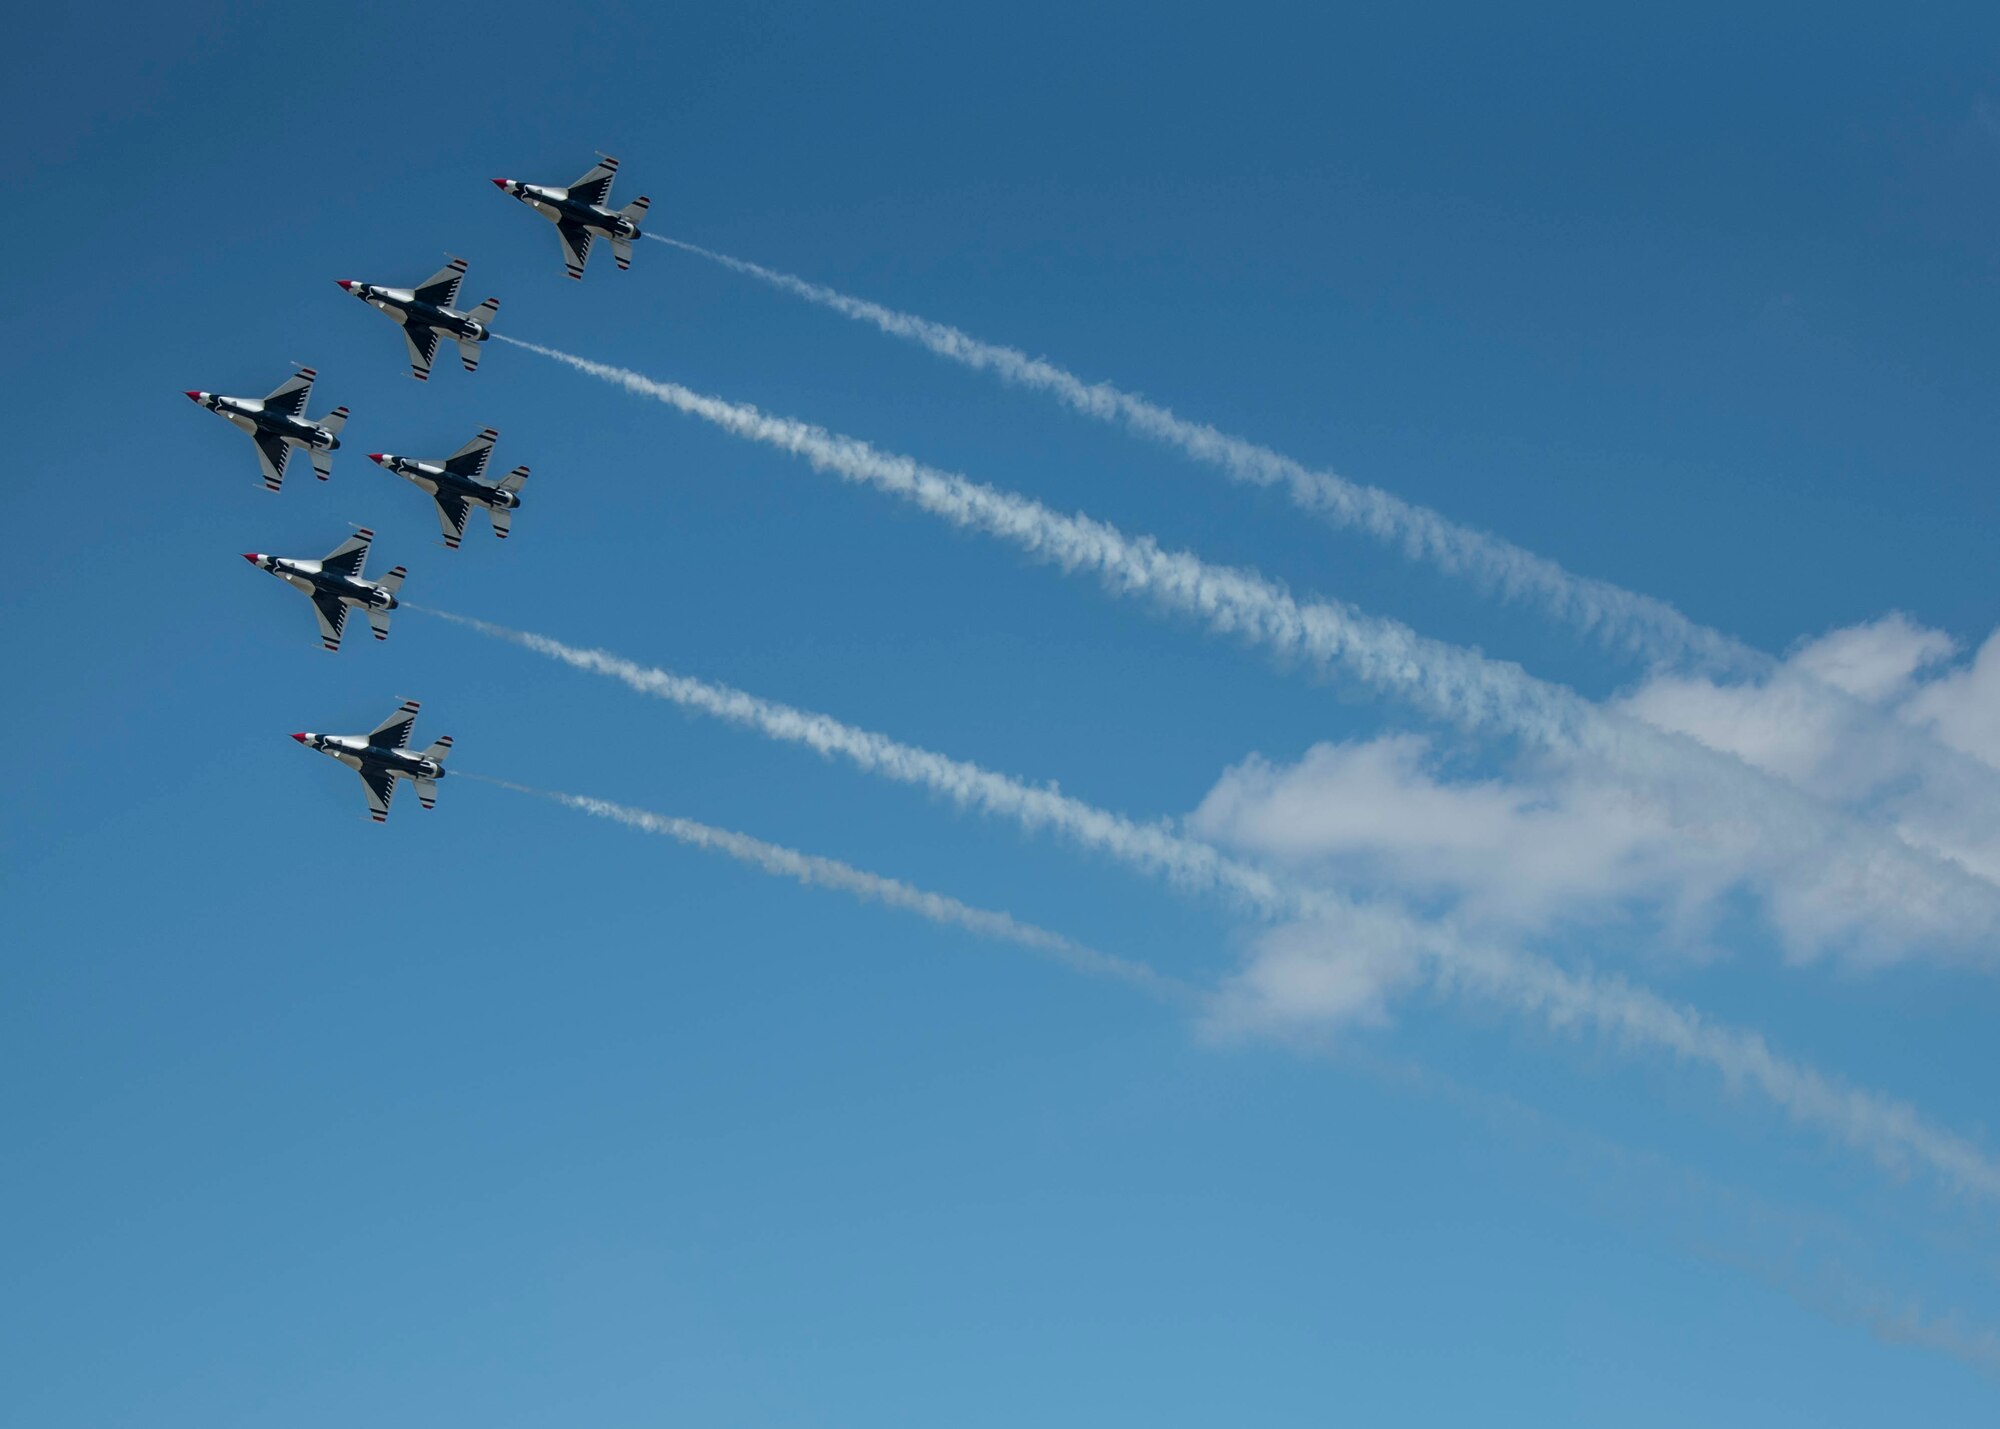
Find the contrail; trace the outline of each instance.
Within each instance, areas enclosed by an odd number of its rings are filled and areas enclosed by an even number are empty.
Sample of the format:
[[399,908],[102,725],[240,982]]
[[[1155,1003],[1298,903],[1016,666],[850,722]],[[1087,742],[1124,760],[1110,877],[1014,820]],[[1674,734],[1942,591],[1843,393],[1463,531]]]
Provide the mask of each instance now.
[[1693,621],[1665,601],[1580,575],[1493,534],[1461,524],[1382,489],[1309,468],[1280,452],[1176,415],[1170,409],[1105,382],[1088,383],[1066,369],[1014,348],[982,341],[957,328],[842,293],[819,283],[654,233],[653,238],[904,340],[911,341],[955,363],[1049,395],[1083,416],[1118,425],[1219,469],[1238,482],[1264,488],[1283,487],[1295,504],[1337,527],[1357,529],[1451,575],[1467,577],[1514,600],[1533,601],[1560,618],[1611,643],[1657,658],[1683,653],[1725,670],[1762,671],[1772,663],[1768,654]]
[[693,820],[651,812],[592,797],[542,789],[459,770],[459,775],[541,798],[651,834],[672,838],[690,847],[717,852],[772,875],[850,894],[858,899],[911,912],[934,923],[1021,946],[1053,958],[1079,971],[1125,982],[1164,999],[1186,1002],[1195,999],[1194,989],[1147,966],[1086,947],[1062,935],[1015,919],[1007,913],[983,909],[824,857],[812,855]]
[[[541,798],[706,851],[718,852],[770,874],[910,911],[933,922],[1027,947],[1087,973],[1109,976],[1171,1001],[1192,1001],[1195,989],[1146,966],[1087,949],[1058,934],[832,860],[806,854],[728,830],[591,797],[539,789],[461,770],[459,775]],[[1878,1338],[1939,1351],[1991,1373],[2000,1368],[2000,1341],[1992,1331],[1952,1315],[1932,1315],[1907,1296],[1891,1296],[1843,1274],[1834,1282],[1838,1295],[1764,1259],[1737,1254],[1744,1270],[1775,1283],[1806,1307],[1840,1320],[1856,1322]],[[431,610],[488,633],[511,638],[524,634]],[[1688,1187],[1677,1184],[1666,1197],[1676,1213],[1684,1213]],[[1719,1194],[1703,1182],[1696,1187],[1712,1202]],[[1785,1232],[1796,1243],[1804,1233],[1794,1225]],[[1529,1115],[1546,1127],[1546,1118],[1515,1108],[1515,1115]],[[821,715],[812,719],[835,728],[845,728]],[[867,736],[893,748],[882,736]]]
[[1477,993],[1561,1030],[1588,1027],[1622,1043],[1710,1069],[1732,1087],[1752,1087],[1798,1124],[1830,1136],[1894,1172],[1920,1164],[1949,1186],[1984,1197],[2000,1199],[2000,1165],[1966,1139],[1928,1123],[1914,1107],[1890,1097],[1849,1087],[1772,1050],[1760,1034],[1711,1022],[1697,1011],[1617,980],[1570,972],[1545,959],[1466,941],[1444,925],[1426,924],[1387,904],[1361,904],[1270,875],[1161,824],[1145,825],[1060,793],[873,732],[729,688],[469,617],[425,611],[688,709],[850,761],[860,769],[929,790],[959,804],[1013,820],[1028,830],[1049,830],[1184,888],[1223,892],[1268,918],[1334,923],[1386,946],[1410,948],[1424,957],[1446,989]]
[[1058,365],[1008,346],[986,342],[954,327],[846,294],[825,285],[673,238],[646,235],[905,341],[962,366],[1051,396],[1078,413],[1165,444],[1250,486],[1285,488],[1296,505],[1341,528],[1355,528],[1449,575],[1466,578],[1509,599],[1532,603],[1573,626],[1663,665],[1683,655],[1720,673],[1777,677],[1906,748],[1939,790],[1970,788],[1973,802],[2000,797],[2000,782],[1984,764],[1940,743],[1931,732],[1895,717],[1835,686],[1781,666],[1771,655],[1719,630],[1695,622],[1667,602],[1567,570],[1555,561],[1382,490],[1308,467],[1278,451],[1177,416],[1170,409],[1108,383],[1089,383]]
[[1255,571],[1216,566],[1083,515],[1065,515],[1029,499],[808,424],[520,339],[496,333],[495,337],[711,423],[726,431],[803,457],[814,468],[892,494],[959,527],[987,532],[1067,571],[1094,571],[1115,594],[1145,597],[1201,620],[1212,629],[1262,646],[1281,659],[1302,657],[1322,669],[1398,694],[1433,716],[1461,726],[1504,732],[1556,753],[1593,758],[1657,800],[1684,825],[1731,823],[1759,830],[1763,846],[1783,867],[1831,891],[1844,908],[1894,913],[1900,928],[1964,949],[2000,928],[2000,891],[1965,868],[1810,799],[1794,786],[1697,742],[1593,705],[1574,692],[1531,676],[1519,666],[1421,636],[1400,622],[1368,615],[1338,601],[1302,601]]

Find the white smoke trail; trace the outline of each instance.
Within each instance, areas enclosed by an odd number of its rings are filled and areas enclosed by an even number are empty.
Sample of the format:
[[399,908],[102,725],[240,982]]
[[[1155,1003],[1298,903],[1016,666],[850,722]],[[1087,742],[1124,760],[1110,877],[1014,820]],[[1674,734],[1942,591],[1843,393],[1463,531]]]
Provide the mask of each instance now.
[[503,334],[495,337],[709,422],[732,434],[801,456],[816,469],[893,494],[961,528],[983,530],[1067,571],[1095,571],[1114,594],[1143,596],[1200,619],[1216,630],[1400,695],[1432,715],[1460,725],[1500,731],[1565,755],[1587,755],[1646,792],[1690,828],[1731,823],[1759,830],[1762,855],[1785,873],[1825,889],[1865,927],[1887,917],[1892,933],[1964,949],[2000,930],[2000,891],[1964,868],[1811,799],[1789,784],[1688,739],[1599,708],[1565,688],[1534,678],[1518,666],[1418,635],[1410,627],[1327,600],[1303,602],[1257,572],[1216,566],[1082,515],[1063,515],[1036,502],[809,424]]
[[651,234],[660,241],[903,340],[911,341],[954,363],[1051,396],[1077,412],[1169,446],[1246,484],[1284,487],[1296,505],[1341,528],[1356,528],[1449,575],[1465,577],[1508,598],[1532,602],[1559,619],[1662,664],[1684,656],[1723,673],[1774,676],[1904,750],[1936,793],[1978,807],[2000,797],[2000,783],[1988,767],[1940,743],[1933,732],[1887,714],[1843,690],[1780,665],[1769,654],[1711,627],[1694,622],[1667,602],[1567,570],[1558,563],[1382,490],[1309,468],[1280,452],[1175,415],[1170,409],[1108,383],[1087,383],[1066,369],[1013,348],[983,341],[957,328],[840,292],[822,284],[680,240]]
[[1683,653],[1725,670],[1762,671],[1771,665],[1770,656],[1686,617],[1670,603],[1581,575],[1491,533],[1468,527],[1378,488],[1310,468],[1280,452],[1178,416],[1166,407],[1107,383],[1088,383],[1060,366],[1013,348],[982,341],[954,327],[841,293],[818,283],[655,233],[653,238],[926,349],[952,362],[1052,396],[1076,412],[1169,446],[1250,486],[1284,488],[1294,503],[1338,527],[1357,529],[1451,575],[1465,576],[1511,599],[1534,601],[1553,614],[1608,641],[1658,659]]
[[472,618],[426,611],[688,709],[727,720],[770,737],[845,758],[861,769],[930,790],[958,804],[1012,819],[1028,830],[1045,829],[1186,887],[1226,892],[1266,917],[1334,923],[1388,946],[1408,947],[1426,959],[1445,988],[1475,993],[1559,1029],[1590,1028],[1621,1043],[1710,1069],[1731,1086],[1754,1089],[1799,1125],[1818,1130],[1895,1172],[1919,1163],[1950,1187],[1983,1197],[2000,1198],[2000,1165],[1963,1137],[1931,1125],[1908,1103],[1847,1086],[1777,1053],[1756,1033],[1709,1022],[1701,1013],[1620,981],[1567,971],[1542,958],[1464,940],[1444,925],[1423,923],[1388,905],[1359,905],[1327,892],[1279,880],[1163,825],[1143,825],[1050,789],[1032,786],[982,767],[733,689]]
[[911,912],[931,922],[1034,950],[1085,973],[1117,979],[1164,998],[1185,1002],[1193,996],[1193,989],[1145,965],[1094,950],[1064,936],[1018,920],[1004,912],[983,909],[821,856],[812,855],[689,819],[655,813],[588,796],[539,789],[505,780],[460,771],[459,775],[538,797],[648,833],[668,837],[691,847],[719,853],[772,875],[850,894],[856,898]]

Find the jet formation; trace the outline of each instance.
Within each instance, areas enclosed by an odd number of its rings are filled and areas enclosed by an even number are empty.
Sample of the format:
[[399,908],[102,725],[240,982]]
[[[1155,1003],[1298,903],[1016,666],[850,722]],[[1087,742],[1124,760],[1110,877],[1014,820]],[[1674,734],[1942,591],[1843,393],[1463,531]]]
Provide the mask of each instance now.
[[473,505],[486,508],[495,537],[503,539],[509,535],[512,513],[521,506],[519,492],[531,472],[527,465],[518,466],[492,484],[483,479],[498,432],[488,426],[444,461],[430,462],[388,453],[369,453],[370,460],[432,495],[435,502],[446,547],[458,550]]
[[494,178],[491,183],[555,223],[568,277],[581,281],[596,235],[607,237],[618,269],[630,269],[632,242],[644,235],[639,225],[648,211],[649,199],[642,196],[617,212],[607,207],[610,190],[619,165],[617,159],[599,154],[599,162],[566,188],[530,184],[507,178]]
[[427,381],[442,336],[455,339],[464,368],[470,373],[478,368],[481,344],[490,337],[490,324],[499,309],[499,300],[489,298],[467,313],[453,308],[467,265],[462,258],[450,257],[446,266],[413,289],[394,288],[348,279],[335,280],[344,291],[390,316],[401,325],[410,351],[413,378]]
[[414,700],[405,700],[395,712],[365,735],[340,736],[306,732],[293,733],[293,739],[332,758],[356,771],[365,787],[371,818],[378,823],[386,822],[397,779],[407,779],[413,783],[421,807],[427,810],[436,806],[437,782],[446,776],[442,762],[454,743],[449,736],[440,737],[420,754],[412,754],[408,748],[420,703]]
[[286,558],[251,552],[242,553],[245,560],[274,575],[308,596],[317,619],[324,650],[338,651],[350,609],[362,610],[377,640],[386,640],[389,632],[389,613],[398,607],[400,586],[408,572],[399,564],[373,583],[362,574],[374,532],[364,527],[320,560]]
[[226,396],[199,390],[186,391],[187,398],[220,416],[252,437],[266,489],[280,491],[291,450],[297,447],[306,451],[320,481],[331,478],[331,453],[340,447],[339,434],[350,413],[343,405],[315,422],[305,417],[317,371],[303,366],[289,379],[262,399]]
[[[313,608],[323,649],[338,652],[350,613],[361,610],[376,639],[385,641],[407,569],[399,565],[372,581],[363,572],[375,532],[363,526],[328,554],[316,560],[245,551],[243,559],[305,594]],[[305,366],[261,400],[189,389],[184,395],[252,437],[265,487],[279,492],[292,451],[305,450],[319,480],[327,481],[349,409],[342,405],[316,421],[306,416],[317,371]],[[500,303],[492,297],[466,311],[456,306],[468,264],[450,254],[445,267],[411,289],[338,279],[340,289],[391,317],[403,329],[414,379],[426,382],[443,339],[452,339],[467,372],[476,371]],[[628,269],[650,202],[641,196],[618,211],[607,207],[619,161],[601,154],[597,163],[565,189],[494,178],[493,184],[555,223],[568,277],[581,280],[595,239],[604,237],[620,270]],[[498,433],[489,426],[443,461],[426,461],[378,451],[369,459],[433,497],[447,548],[458,549],[474,506],[485,508],[496,537],[507,538],[530,468],[520,465],[494,482],[484,477]],[[413,782],[421,807],[432,809],[452,740],[443,736],[418,754],[408,749],[419,703],[405,700],[394,714],[363,736],[298,732],[291,737],[355,770],[364,784],[372,820],[386,822],[397,779]]]

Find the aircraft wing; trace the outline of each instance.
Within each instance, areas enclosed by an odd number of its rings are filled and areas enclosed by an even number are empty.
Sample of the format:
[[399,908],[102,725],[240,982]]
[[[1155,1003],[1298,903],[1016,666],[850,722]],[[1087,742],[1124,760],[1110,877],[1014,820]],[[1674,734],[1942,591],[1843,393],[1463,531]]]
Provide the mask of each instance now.
[[355,579],[360,577],[374,534],[371,529],[362,528],[321,560],[322,571]]
[[487,427],[446,459],[443,465],[453,474],[477,479],[482,477],[487,467],[491,451],[498,435],[497,430]]
[[371,818],[378,823],[386,822],[395,788],[395,778],[388,770],[375,767],[365,767],[358,772],[367,794]]
[[568,197],[573,201],[594,206],[602,206],[606,203],[618,166],[618,159],[600,156],[598,163],[568,187]]
[[318,621],[323,647],[329,651],[338,651],[350,606],[338,598],[322,594],[314,594],[311,598],[311,603]]
[[264,400],[265,408],[295,418],[303,417],[316,375],[315,369],[306,366],[269,394]]
[[410,350],[412,374],[417,380],[428,380],[429,373],[440,342],[440,333],[427,325],[406,323],[402,329]]
[[557,232],[562,245],[565,265],[569,278],[581,280],[587,262],[593,238],[592,230],[564,219],[557,224]]
[[470,503],[464,498],[450,491],[441,490],[434,494],[445,544],[450,549],[458,549],[469,517]]
[[414,290],[414,295],[418,300],[438,307],[449,308],[455,306],[459,288],[468,265],[462,258],[452,257],[446,265]]
[[380,747],[402,749],[407,747],[420,706],[416,700],[405,700],[394,713],[368,733],[367,737],[370,744]]
[[259,430],[253,436],[253,442],[257,450],[259,463],[265,485],[271,492],[280,490],[291,450],[290,444],[278,437]]

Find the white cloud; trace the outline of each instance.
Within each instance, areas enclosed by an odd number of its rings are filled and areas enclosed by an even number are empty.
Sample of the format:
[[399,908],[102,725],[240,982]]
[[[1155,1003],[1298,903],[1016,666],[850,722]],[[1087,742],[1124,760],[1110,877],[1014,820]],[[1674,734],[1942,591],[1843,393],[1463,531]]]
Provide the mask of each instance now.
[[1946,673],[1913,694],[1904,706],[1907,717],[1934,728],[1943,742],[1996,768],[2000,768],[2000,630],[1988,638],[1969,665]]
[[[1841,857],[1813,857],[1765,838],[1757,820],[1724,816],[1691,823],[1670,802],[1633,789],[1586,759],[1547,754],[1497,775],[1457,777],[1424,737],[1400,734],[1352,743],[1318,745],[1287,766],[1254,756],[1224,773],[1190,819],[1202,837],[1296,872],[1373,887],[1494,934],[1517,935],[1632,918],[1666,925],[1667,943],[1697,949],[1730,895],[1749,892],[1788,951],[1800,960],[1833,951],[1873,964],[1919,955],[1986,956],[1925,890],[1900,877],[1896,864],[1856,847]],[[1952,752],[1899,736],[1892,726],[1925,723],[1957,749],[2000,759],[2000,635],[1969,666],[1938,667],[1957,648],[1949,638],[1894,615],[1809,642],[1768,679],[1729,685],[1684,676],[1657,676],[1619,703],[1623,712],[1797,784],[1818,798],[1892,827],[1905,842],[1945,856],[1984,878],[2000,878],[2000,820],[1985,774]],[[1831,682],[1869,705],[1843,704],[1822,697]]]
[[1893,612],[1875,622],[1837,630],[1796,650],[1788,662],[1804,673],[1866,701],[1884,705],[1908,692],[1918,672],[1954,655],[1958,644],[1944,633],[1919,627],[1901,612]]
[[1423,970],[1423,954],[1410,939],[1414,926],[1406,921],[1368,920],[1372,926],[1358,928],[1355,920],[1343,918],[1282,926],[1261,934],[1242,970],[1221,984],[1208,1009],[1205,1029],[1212,1035],[1230,1037],[1256,1033],[1281,1035],[1305,1028],[1386,1023],[1390,997],[1416,981]]
[[1256,756],[1225,773],[1191,817],[1192,829],[1206,839],[1338,882],[1387,885],[1426,904],[1446,895],[1476,922],[1535,929],[1585,909],[1601,911],[1617,900],[1648,894],[1665,897],[1671,881],[1661,855],[1675,835],[1671,820],[1619,787],[1569,774],[1528,783],[1499,779],[1452,781],[1438,771],[1431,743],[1421,736],[1397,734],[1363,742],[1314,746],[1296,765],[1282,768]]
[[[1629,712],[1787,779],[1827,802],[1839,804],[1893,828],[1906,843],[1946,856],[1987,880],[2000,880],[2000,807],[1996,807],[1989,770],[2000,767],[2000,633],[1989,639],[1970,665],[1937,668],[1959,648],[1951,638],[1894,613],[1879,620],[1831,633],[1799,648],[1770,680],[1729,685],[1698,678],[1661,678],[1648,683],[1623,702]],[[1816,697],[1813,682],[1834,684],[1887,715],[1877,721],[1864,708],[1840,706]],[[1911,725],[1934,732],[1943,748],[1902,736]]]

